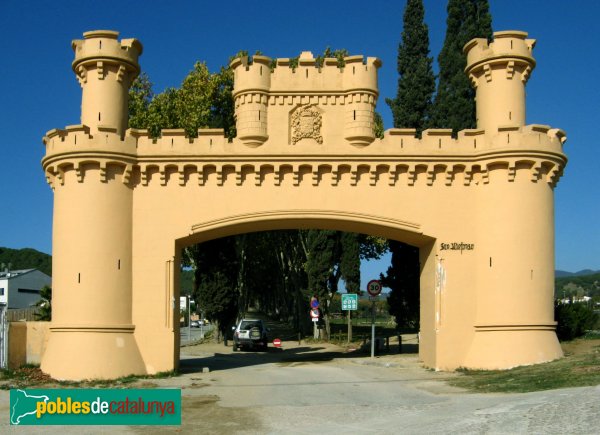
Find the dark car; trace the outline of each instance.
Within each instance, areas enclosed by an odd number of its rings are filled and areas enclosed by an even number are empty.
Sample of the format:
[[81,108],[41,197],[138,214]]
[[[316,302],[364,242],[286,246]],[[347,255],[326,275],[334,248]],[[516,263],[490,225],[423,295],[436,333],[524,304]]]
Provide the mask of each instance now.
[[266,328],[262,320],[252,319],[243,319],[238,323],[237,327],[233,327],[234,332],[233,337],[234,344],[233,345],[233,350],[236,351],[242,347],[251,348],[258,348],[266,350],[268,346],[268,340],[267,336],[268,328]]

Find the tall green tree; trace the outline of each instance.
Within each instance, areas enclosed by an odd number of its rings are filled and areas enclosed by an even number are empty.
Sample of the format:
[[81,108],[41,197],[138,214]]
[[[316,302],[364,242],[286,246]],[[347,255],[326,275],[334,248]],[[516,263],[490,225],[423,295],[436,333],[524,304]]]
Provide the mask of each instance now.
[[309,230],[307,238],[307,249],[308,253],[307,257],[306,270],[308,277],[308,285],[309,289],[314,295],[318,297],[325,322],[326,339],[329,339],[329,303],[337,288],[332,288],[332,284],[337,287],[337,281],[331,278],[335,273],[336,260],[339,251],[338,232],[330,230]]
[[392,256],[391,264],[386,274],[381,276],[382,286],[393,289],[388,297],[388,310],[390,314],[394,316],[398,327],[406,327],[414,329],[419,327],[420,282],[419,249],[410,245],[396,241],[390,240],[389,245]]
[[449,0],[447,8],[447,26],[444,44],[438,57],[439,69],[439,81],[429,126],[436,128],[452,128],[455,135],[461,129],[476,128],[475,92],[464,72],[466,65],[466,57],[463,52],[463,46],[473,38],[492,38],[492,21],[487,0]]
[[194,252],[191,256],[194,262],[195,284],[194,294],[205,313],[207,318],[215,324],[219,333],[215,338],[219,342],[220,336],[226,337],[238,314],[239,307],[238,266],[235,237],[227,237],[208,241],[191,247]]
[[[341,251],[339,267],[341,277],[344,281],[347,293],[360,294],[360,281],[361,277],[360,270],[360,235],[355,233],[343,232],[341,235]],[[348,342],[352,342],[352,311],[348,310],[347,315],[347,325]]]
[[424,21],[424,9],[422,0],[408,0],[404,12],[403,21],[404,25],[398,50],[397,69],[400,76],[398,81],[397,98],[385,100],[391,109],[394,121],[394,128],[415,128],[419,135],[425,127],[430,114],[433,94],[435,90],[435,78],[432,68],[432,59],[429,55],[429,39],[428,28]]

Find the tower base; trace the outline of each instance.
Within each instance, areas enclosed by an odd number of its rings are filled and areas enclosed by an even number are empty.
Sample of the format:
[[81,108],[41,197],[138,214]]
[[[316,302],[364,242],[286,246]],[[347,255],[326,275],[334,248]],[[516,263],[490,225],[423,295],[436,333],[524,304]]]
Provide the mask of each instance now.
[[555,324],[549,325],[526,325],[476,326],[474,339],[464,364],[465,368],[474,369],[497,370],[504,370],[519,366],[536,364],[551,361],[563,357],[563,352],[555,333]]
[[103,326],[98,325],[72,326],[64,326],[52,325],[50,329],[49,341],[41,363],[41,370],[58,380],[113,379],[130,375],[141,375],[146,374],[146,368],[133,335],[134,329],[133,325]]

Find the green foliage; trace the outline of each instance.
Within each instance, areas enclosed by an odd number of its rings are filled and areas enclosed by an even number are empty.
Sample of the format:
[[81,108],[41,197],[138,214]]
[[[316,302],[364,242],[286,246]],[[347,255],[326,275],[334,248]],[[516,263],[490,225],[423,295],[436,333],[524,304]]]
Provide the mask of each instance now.
[[586,295],[592,297],[595,301],[600,301],[600,273],[595,273],[587,275],[560,277],[555,279],[555,298],[558,299],[565,297],[580,297]]
[[235,237],[226,237],[205,242],[188,248],[188,254],[193,258],[195,273],[195,290],[193,296],[196,300],[198,306],[202,308],[207,318],[217,325],[222,334],[227,334],[229,328],[235,322],[238,312],[238,302],[239,298],[237,276],[237,266]]
[[52,299],[52,291],[51,287],[46,285],[40,290],[40,294],[41,300],[36,303],[36,306],[40,308],[38,310],[35,314],[36,319],[40,321],[52,321],[52,307],[51,303]]
[[573,303],[565,304],[555,301],[555,319],[557,323],[556,333],[560,341],[568,341],[583,336],[589,330],[595,328],[598,322],[598,315],[585,303]]
[[333,273],[336,262],[335,259],[339,250],[337,232],[329,230],[311,230],[308,232],[307,243],[308,255],[306,267],[306,271],[308,276],[308,285],[310,290],[323,301],[328,297],[329,291],[330,277]]
[[360,293],[360,247],[359,234],[344,232],[341,235],[341,256],[339,266],[341,277],[344,281],[346,289],[348,293]]
[[196,137],[200,128],[223,128],[227,137],[231,139],[235,136],[234,107],[232,95],[233,83],[233,72],[227,67],[222,67],[218,73],[210,73],[205,63],[197,61],[193,69],[185,78],[179,88],[168,88],[161,93],[155,95],[152,90],[152,84],[145,74],[140,75],[133,84],[129,93],[129,126],[135,128],[147,128],[152,137],[159,137],[162,129],[179,128],[184,129],[188,137]]
[[384,126],[383,119],[380,113],[376,111],[374,113],[374,135],[376,138],[383,139],[384,135]]
[[149,106],[154,97],[152,85],[148,76],[144,71],[134,81],[129,91],[129,127],[134,128],[146,128],[149,124]]
[[391,289],[391,293],[388,297],[389,313],[394,316],[398,327],[405,327],[418,329],[419,324],[420,294],[420,279],[419,252],[418,248],[412,246],[401,242],[390,240],[389,245],[392,256],[392,264],[388,269],[386,275],[381,276],[382,285]]
[[464,72],[466,65],[466,57],[462,51],[465,44],[474,38],[486,38],[491,39],[492,35],[491,17],[487,0],[449,0],[447,8],[448,13],[446,34],[444,44],[438,57],[439,69],[439,80],[437,92],[432,110],[429,127],[440,128],[453,128],[454,135],[459,130],[476,127],[475,101],[475,92]]
[[402,41],[399,45],[397,67],[400,77],[398,83],[397,95],[395,99],[387,99],[386,103],[390,106],[394,120],[394,128],[416,128],[418,135],[425,128],[431,108],[431,102],[435,87],[435,79],[432,68],[432,59],[429,55],[429,41],[428,28],[424,21],[424,9],[422,0],[408,0],[404,13],[404,25],[402,35]]
[[0,247],[0,263],[5,265],[2,270],[10,264],[11,270],[32,269],[37,269],[51,277],[52,271],[52,257],[49,255],[30,248],[19,249],[15,249]]

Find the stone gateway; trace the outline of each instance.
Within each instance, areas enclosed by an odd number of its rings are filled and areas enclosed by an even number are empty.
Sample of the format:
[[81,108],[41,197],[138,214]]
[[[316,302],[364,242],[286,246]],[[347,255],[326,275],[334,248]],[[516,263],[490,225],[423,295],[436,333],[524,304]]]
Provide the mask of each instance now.
[[53,239],[53,315],[49,341],[40,368],[57,379],[114,378],[131,374],[149,374],[176,369],[179,359],[179,266],[182,247],[224,236],[262,230],[312,228],[360,232],[406,242],[420,248],[420,358],[427,367],[448,371],[459,367],[497,369],[552,360],[562,356],[553,319],[554,254],[554,188],[567,162],[562,147],[566,137],[562,130],[543,125],[525,125],[525,86],[536,64],[531,52],[536,42],[520,31],[495,32],[493,41],[474,39],[465,46],[468,73],[477,95],[477,129],[460,131],[456,139],[445,129],[426,130],[419,139],[413,129],[389,129],[381,140],[374,137],[374,110],[378,95],[377,71],[381,63],[377,58],[350,55],[339,68],[337,59],[325,59],[320,67],[310,52],[301,53],[297,67],[291,69],[289,60],[257,56],[233,60],[237,138],[228,143],[222,130],[203,129],[192,139],[179,129],[163,130],[159,138],[151,138],[146,130],[128,129],[128,89],[140,70],[138,62],[143,46],[135,39],[119,39],[116,31],[91,31],[72,44],[76,56],[72,66],[82,88],[81,124],[49,131],[43,139],[47,152],[41,164],[54,194]]

